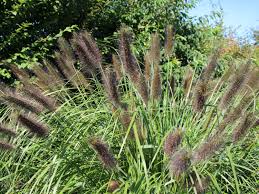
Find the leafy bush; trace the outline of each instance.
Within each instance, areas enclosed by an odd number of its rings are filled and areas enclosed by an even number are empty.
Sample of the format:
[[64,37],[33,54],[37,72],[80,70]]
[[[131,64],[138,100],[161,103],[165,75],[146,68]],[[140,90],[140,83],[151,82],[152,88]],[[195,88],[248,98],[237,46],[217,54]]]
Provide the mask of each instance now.
[[163,32],[165,24],[172,24],[175,32],[175,50],[177,61],[184,66],[192,62],[194,66],[203,64],[206,54],[211,51],[205,47],[205,43],[208,39],[218,35],[218,33],[210,34],[216,31],[204,22],[200,22],[194,23],[188,15],[188,10],[194,6],[197,1],[187,1],[183,0],[177,1],[168,0],[150,1],[146,0],[142,1],[124,1],[120,0],[106,1],[86,0],[74,1],[60,0],[56,1],[44,0],[33,1],[29,0],[21,1],[11,0],[13,1],[1,1],[2,8],[1,11],[0,26],[3,30],[0,35],[1,65],[0,72],[5,79],[10,77],[9,64],[15,64],[22,68],[30,67],[37,62],[41,62],[43,58],[48,57],[53,58],[53,52],[58,37],[62,36],[66,38],[70,38],[73,31],[80,29],[86,29],[92,32],[93,36],[96,37],[101,46],[102,52],[108,55],[107,58],[110,58],[109,53],[113,52],[117,45],[117,31],[123,23],[130,27],[135,35],[135,51],[138,56],[142,57],[148,47],[149,34],[155,31]]

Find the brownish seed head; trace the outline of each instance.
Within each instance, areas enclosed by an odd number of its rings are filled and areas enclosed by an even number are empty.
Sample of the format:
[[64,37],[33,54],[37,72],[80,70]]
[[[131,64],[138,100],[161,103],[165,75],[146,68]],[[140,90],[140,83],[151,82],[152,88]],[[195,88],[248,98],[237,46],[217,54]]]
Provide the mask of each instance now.
[[43,59],[43,64],[47,69],[49,76],[49,77],[51,81],[51,85],[52,87],[55,86],[60,86],[64,84],[64,80],[62,76],[60,71],[58,70],[54,64],[45,59],[44,61]]
[[184,173],[186,172],[190,165],[190,161],[189,154],[186,150],[183,149],[176,152],[172,155],[170,160],[169,169],[171,173],[173,176],[178,177]]
[[29,115],[20,114],[18,117],[18,121],[24,126],[29,129],[29,131],[35,134],[36,136],[41,137],[47,137],[49,133],[49,131],[48,127],[44,125],[44,124],[37,120],[36,116],[32,115],[27,116]]
[[216,49],[216,50],[210,58],[208,65],[205,67],[201,75],[201,79],[205,80],[203,81],[208,81],[212,76],[212,75],[214,72],[217,66],[217,61],[219,57],[220,53],[220,48]]
[[73,61],[75,60],[74,55],[74,54],[70,45],[67,40],[64,39],[66,38],[60,37],[58,40],[58,44],[60,52],[61,52],[62,56],[68,60]]
[[139,78],[140,70],[135,57],[132,52],[130,47],[131,41],[131,37],[132,39],[130,32],[125,28],[121,28],[120,33],[119,50],[120,56],[122,60],[123,64],[123,68],[124,67],[126,72],[130,77],[132,82],[135,83],[137,82]]
[[175,92],[176,85],[176,81],[174,75],[171,75],[171,77],[169,83],[169,90],[170,94],[169,92],[170,96],[173,96]]
[[113,54],[112,57],[112,62],[114,69],[116,73],[116,75],[118,80],[122,80],[121,79],[123,76],[122,69],[122,65],[118,56],[118,55]]
[[224,135],[222,134],[220,135],[215,135],[207,139],[207,141],[203,143],[197,148],[193,151],[192,157],[192,161],[193,163],[197,163],[209,158],[210,157],[223,146],[224,142]]
[[77,88],[78,86],[82,86],[87,88],[89,87],[89,83],[88,82],[80,71],[77,71],[74,65],[75,61],[72,59],[66,57],[66,56],[59,52],[55,52],[55,56],[59,67],[67,79],[73,86]]
[[256,67],[251,68],[251,69],[247,76],[246,77],[242,90],[243,93],[245,93],[249,94],[254,92],[259,89],[259,67],[256,66]]
[[151,53],[147,52],[144,57],[145,71],[145,78],[147,81],[148,83],[150,81],[151,71],[151,67],[150,54]]
[[207,91],[207,83],[202,80],[199,80],[195,87],[194,91],[193,106],[194,111],[199,112],[201,112],[202,111],[206,101],[207,95],[206,97]]
[[96,43],[96,42],[91,35],[91,34],[86,31],[82,32],[81,35],[82,39],[87,47],[94,57],[96,61],[96,65],[98,65],[97,68],[99,68],[102,62],[102,56],[100,51]]
[[247,134],[248,130],[254,125],[255,121],[255,116],[251,113],[249,113],[243,117],[236,128],[233,130],[232,139],[233,137],[233,142],[237,142],[238,141]]
[[235,65],[231,63],[227,66],[229,66],[227,70],[225,72],[221,78],[221,82],[223,83],[229,81],[230,77],[232,76],[234,71],[235,71]]
[[236,120],[240,118],[245,111],[252,101],[252,96],[249,96],[247,95],[243,97],[237,106],[232,109],[227,113],[222,121],[221,121],[217,130],[217,133],[222,133],[228,125],[234,124]]
[[0,124],[0,133],[2,133],[12,136],[16,136],[16,132],[15,131],[4,126],[1,126]]
[[112,181],[109,181],[107,191],[111,193],[112,193],[117,190],[120,186],[118,181],[114,180],[110,180]]
[[182,136],[183,134],[181,129],[177,129],[175,130],[167,135],[167,136],[164,143],[164,150],[165,154],[169,157],[172,156],[177,149],[180,144],[182,140]]
[[224,93],[219,104],[219,108],[222,110],[227,108],[230,104],[232,100],[240,90],[242,87],[244,83],[245,79],[247,75],[247,72],[249,72],[250,66],[249,64],[244,64],[238,69],[236,73],[233,77],[231,82],[227,89]]
[[93,75],[97,73],[100,66],[100,60],[102,59],[97,59],[95,55],[91,52],[89,47],[87,46],[82,37],[82,35],[76,33],[75,32],[71,41],[72,46],[76,53],[81,65],[82,65],[82,70],[85,76],[88,77]]
[[136,59],[131,50],[130,46],[131,40],[131,36],[129,32],[126,28],[121,28],[120,33],[119,50],[120,56],[122,60],[123,66],[131,81],[133,83],[141,97],[145,105],[147,105],[148,101],[148,90],[146,82],[144,77],[137,63]]
[[12,69],[11,70],[19,80],[23,81],[24,80],[29,80],[30,78],[29,74],[26,72],[26,70],[18,68],[16,65],[12,64],[11,64],[8,66]]
[[183,87],[185,96],[187,96],[190,91],[192,83],[193,75],[193,71],[191,67],[189,67],[186,72],[183,79]]
[[16,89],[12,88],[3,82],[0,81],[0,97],[3,97],[9,94],[12,94],[16,91],[14,90]]
[[154,70],[154,75],[151,86],[152,86],[151,91],[151,95],[154,100],[159,100],[161,96],[162,92],[162,88],[161,77],[160,69],[159,65],[155,65]]
[[104,73],[102,77],[104,85],[104,87],[108,96],[114,107],[118,108],[122,107],[122,102],[120,100],[120,95],[117,89],[118,84],[117,81],[115,72],[114,72],[110,69],[107,68]]
[[145,105],[148,105],[148,101],[149,97],[147,84],[145,78],[141,73],[139,79],[138,83],[136,83],[136,87]]
[[[51,87],[50,86],[52,85],[51,81],[52,81],[49,74],[43,70],[43,69],[39,64],[35,64],[32,69],[34,74],[35,74],[38,79],[37,81],[43,86],[45,90],[49,89],[50,91]],[[24,85],[30,85],[30,82],[23,82]]]
[[129,126],[131,121],[131,117],[130,113],[126,110],[123,110],[120,115],[119,119],[125,129],[128,129]]
[[55,111],[57,107],[56,106],[56,100],[51,97],[47,96],[43,94],[43,91],[31,84],[27,83],[28,84],[24,85],[23,89],[27,95],[28,95],[35,100],[41,104],[47,109],[54,112]]
[[7,151],[13,150],[15,147],[11,144],[4,142],[0,141],[0,149]]
[[30,111],[34,113],[41,113],[44,109],[44,107],[37,103],[36,103],[29,99],[20,95],[21,94],[13,93],[9,93],[9,94],[4,96],[3,98],[7,101],[11,103],[15,104],[15,105]]
[[109,150],[108,145],[101,140],[96,138],[91,138],[90,141],[90,145],[91,143],[92,147],[96,152],[100,160],[106,168],[112,169],[116,167],[116,163],[117,163],[113,155]]
[[159,35],[158,33],[154,33],[153,35],[152,33],[151,42],[150,57],[151,60],[153,64],[158,65],[159,65],[160,61],[160,40]]
[[172,25],[168,25],[166,28],[165,45],[165,53],[166,57],[171,57],[172,55],[174,40],[173,41],[174,37],[174,34]]
[[194,180],[194,189],[196,190],[197,194],[206,194],[207,191],[210,183],[210,178],[208,177],[204,177],[206,178],[201,178],[199,182],[197,178]]

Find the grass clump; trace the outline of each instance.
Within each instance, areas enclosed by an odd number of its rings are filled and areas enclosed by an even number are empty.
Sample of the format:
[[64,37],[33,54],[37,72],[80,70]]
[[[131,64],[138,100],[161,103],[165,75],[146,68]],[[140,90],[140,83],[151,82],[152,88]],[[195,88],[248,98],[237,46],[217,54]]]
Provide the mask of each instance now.
[[[169,71],[162,72],[163,61],[158,33],[153,35],[150,49],[144,58],[145,72],[140,68],[142,60],[138,60],[131,49],[131,35],[126,27],[120,30],[119,56],[113,55],[113,70],[112,65],[103,65],[103,58],[100,54],[98,48],[90,34],[82,32],[74,35],[71,41],[72,46],[66,41],[61,38],[57,64],[62,70],[55,69],[56,75],[62,75],[63,80],[61,85],[56,84],[55,90],[46,86],[46,91],[42,92],[42,100],[51,98],[58,102],[59,106],[54,109],[50,109],[41,101],[36,101],[47,109],[36,116],[42,120],[28,119],[33,111],[27,110],[22,117],[18,116],[20,122],[40,136],[48,134],[47,139],[32,137],[22,128],[17,129],[17,137],[9,140],[17,148],[11,152],[4,151],[1,161],[1,193],[104,193],[108,192],[131,193],[256,193],[256,181],[258,177],[255,172],[258,165],[256,158],[258,154],[255,128],[257,121],[257,109],[253,105],[258,99],[258,85],[251,81],[245,81],[255,76],[253,71],[249,71],[247,76],[242,77],[242,84],[236,87],[237,74],[230,80],[224,76],[218,80],[213,78],[220,52],[217,48],[200,76],[188,67],[188,71],[181,70],[179,77],[184,78],[177,80],[172,66]],[[163,57],[169,60],[173,55],[173,44],[167,42]],[[223,110],[221,106],[230,88],[235,91],[226,103]],[[1,120],[10,121],[10,117],[6,113]],[[40,77],[36,75],[36,82],[30,84],[37,85],[40,81]],[[78,63],[82,66],[82,74],[76,67]],[[170,25],[167,29],[167,34],[173,33]],[[241,72],[244,66],[237,67],[237,72]],[[209,81],[215,81],[216,85],[211,86]],[[167,37],[167,41],[173,41],[173,37]],[[74,79],[70,76],[81,75]],[[12,108],[5,111],[13,112]],[[32,122],[34,127],[27,123]],[[89,67],[89,71],[84,71]],[[172,76],[174,80],[172,85]]]

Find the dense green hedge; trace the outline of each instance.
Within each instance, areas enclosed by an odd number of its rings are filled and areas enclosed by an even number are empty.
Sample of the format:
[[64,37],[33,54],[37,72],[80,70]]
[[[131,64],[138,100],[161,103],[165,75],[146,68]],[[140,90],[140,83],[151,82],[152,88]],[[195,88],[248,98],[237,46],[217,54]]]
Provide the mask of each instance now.
[[58,37],[62,36],[69,37],[73,31],[81,29],[86,29],[92,32],[94,37],[96,37],[104,53],[108,53],[112,48],[117,47],[116,38],[116,32],[123,23],[133,29],[135,36],[135,44],[140,55],[147,48],[148,44],[149,34],[155,31],[163,31],[167,24],[173,24],[176,34],[176,57],[184,64],[191,62],[197,58],[197,55],[204,53],[204,47],[203,43],[208,33],[204,29],[200,22],[194,23],[192,19],[188,16],[188,10],[195,5],[196,0],[190,1],[180,0],[176,1],[170,0],[158,0],[154,1],[146,0],[139,1],[135,0],[111,0],[109,1],[101,0],[9,0],[0,1],[0,62],[0,74],[2,78],[10,78],[10,74],[8,70],[8,64],[14,63],[23,68],[31,66],[35,61],[39,61],[45,57],[50,57],[55,48],[55,44]]

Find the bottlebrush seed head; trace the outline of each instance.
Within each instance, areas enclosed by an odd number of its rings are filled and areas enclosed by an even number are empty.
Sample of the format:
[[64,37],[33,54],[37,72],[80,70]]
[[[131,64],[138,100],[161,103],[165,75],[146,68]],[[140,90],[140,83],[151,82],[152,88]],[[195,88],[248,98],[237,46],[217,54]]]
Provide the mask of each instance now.
[[7,151],[13,150],[14,148],[15,147],[11,144],[4,142],[0,141],[0,149]]
[[111,180],[110,182],[109,180],[107,191],[111,193],[112,193],[120,187],[119,182],[115,180]]
[[176,130],[168,134],[165,140],[164,145],[164,150],[165,154],[169,157],[173,155],[172,154],[176,151],[182,140],[183,133],[181,129],[176,129]]
[[15,131],[4,126],[1,126],[0,124],[0,133],[4,133],[4,134],[12,136],[16,136],[16,132]]
[[187,170],[190,165],[190,161],[189,154],[186,150],[183,149],[176,152],[171,156],[169,165],[169,169],[171,173],[173,176],[178,177],[183,174],[183,173],[187,171]]
[[117,88],[118,85],[115,72],[111,72],[113,71],[109,69],[106,69],[102,77],[104,85],[104,89],[105,89],[107,94],[113,105],[114,106],[117,108],[122,107],[122,102],[120,100],[120,96],[118,91]]
[[233,138],[233,142],[237,142],[238,141],[247,134],[248,130],[254,125],[255,121],[255,116],[251,113],[248,114],[242,118],[238,125],[233,131],[232,138]]
[[207,141],[201,144],[200,147],[199,147],[193,151],[192,157],[192,161],[193,163],[197,163],[206,159],[210,157],[223,146],[224,142],[224,136],[222,133],[220,137],[219,135],[215,136],[215,135],[207,139]]
[[122,70],[122,66],[121,62],[119,58],[120,57],[114,54],[112,56],[112,62],[115,72],[116,72],[117,80],[121,80],[121,79],[123,76]]
[[29,116],[22,114],[21,113],[18,117],[18,121],[24,126],[30,130],[30,132],[34,133],[35,134],[39,137],[44,137],[48,136],[49,132],[49,131],[48,127],[43,124],[44,123],[39,122],[36,118],[36,116]]
[[172,55],[173,48],[174,42],[174,34],[172,25],[168,25],[166,28],[165,39],[165,54],[167,57],[171,57]]
[[90,145],[91,143],[92,147],[96,152],[100,160],[106,168],[107,168],[111,169],[116,167],[116,163],[117,163],[113,155],[109,150],[108,145],[99,139],[95,138],[91,138],[90,141]]
[[154,33],[153,35],[152,33],[151,41],[150,56],[151,60],[154,65],[159,65],[160,61],[160,40],[159,35],[158,33]]
[[203,80],[199,80],[195,87],[194,91],[193,106],[194,111],[199,112],[201,112],[202,111],[206,101],[207,87],[207,82],[206,84]]

